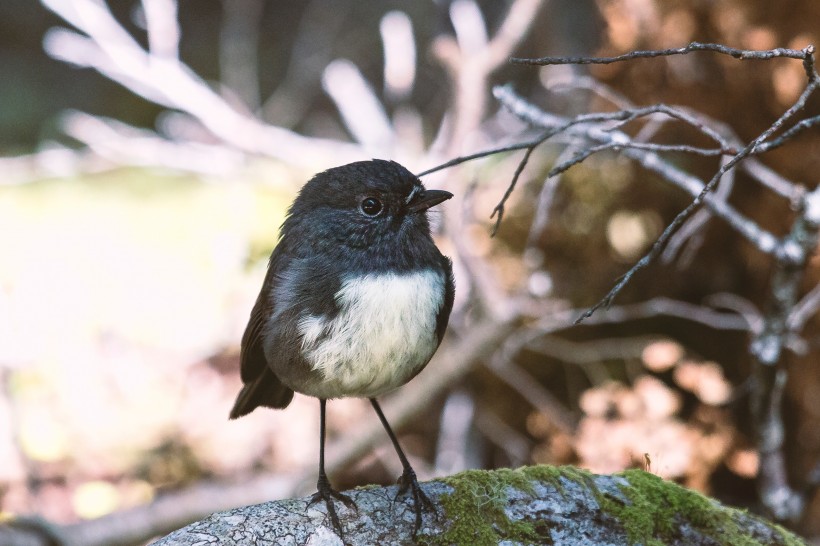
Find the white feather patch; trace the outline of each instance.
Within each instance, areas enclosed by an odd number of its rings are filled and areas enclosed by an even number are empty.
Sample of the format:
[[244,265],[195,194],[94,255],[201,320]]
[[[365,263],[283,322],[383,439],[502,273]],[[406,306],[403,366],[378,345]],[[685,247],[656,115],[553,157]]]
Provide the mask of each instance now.
[[394,389],[403,384],[428,362],[437,347],[436,319],[444,299],[444,276],[436,271],[423,271],[406,274],[371,274],[346,280],[335,296],[340,311],[332,320],[322,316],[306,315],[300,320],[299,329],[302,336],[302,350],[312,368],[324,377],[323,385],[315,387],[316,392],[306,393],[321,397],[358,396],[374,397]]

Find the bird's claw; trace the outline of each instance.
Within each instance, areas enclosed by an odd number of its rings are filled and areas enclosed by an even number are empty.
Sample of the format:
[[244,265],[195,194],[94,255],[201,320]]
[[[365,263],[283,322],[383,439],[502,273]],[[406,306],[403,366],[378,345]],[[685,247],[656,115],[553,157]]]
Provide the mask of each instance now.
[[321,500],[324,501],[334,529],[344,543],[344,533],[334,505],[334,499],[342,502],[345,506],[358,512],[358,508],[353,500],[349,496],[339,492],[331,487],[329,481],[325,475],[320,475],[317,485],[317,491],[311,498],[308,504],[308,507]]
[[410,467],[403,472],[402,476],[398,479],[399,488],[396,499],[400,496],[408,493],[412,499],[415,516],[415,521],[413,535],[415,537],[421,528],[422,522],[422,511],[432,512],[437,519],[438,517],[438,511],[435,505],[424,492],[418,482],[415,472]]

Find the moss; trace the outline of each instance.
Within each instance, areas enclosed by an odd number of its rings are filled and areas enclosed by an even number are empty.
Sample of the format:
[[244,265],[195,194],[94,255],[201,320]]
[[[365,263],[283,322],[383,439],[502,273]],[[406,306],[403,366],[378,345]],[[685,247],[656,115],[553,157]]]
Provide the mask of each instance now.
[[[440,480],[453,488],[453,493],[441,495],[440,502],[447,519],[452,523],[444,533],[437,535],[422,535],[417,537],[419,543],[429,545],[496,544],[503,540],[526,544],[551,544],[550,529],[538,522],[510,520],[505,511],[514,488],[528,495],[535,495],[535,482],[552,485],[562,495],[568,482],[580,483],[595,496],[602,510],[622,526],[631,544],[658,546],[680,542],[680,514],[685,514],[685,519],[693,529],[721,544],[736,546],[761,546],[765,543],[742,528],[738,521],[759,519],[740,510],[723,506],[698,493],[639,470],[630,470],[619,474],[628,482],[620,487],[623,496],[615,497],[597,488],[594,474],[575,467],[537,465],[516,470],[502,469],[493,471],[471,470]],[[765,522],[778,536],[773,544],[785,546],[805,546],[800,539],[781,527]]]
[[452,524],[443,534],[435,536],[418,536],[419,542],[423,544],[496,544],[503,539],[522,543],[551,544],[549,529],[530,521],[512,521],[504,511],[512,488],[530,495],[535,495],[534,483],[540,482],[552,485],[560,492],[564,491],[563,479],[589,484],[592,479],[592,474],[574,467],[561,467],[538,465],[515,470],[501,469],[492,471],[470,470],[441,480],[454,489],[452,493],[441,497],[440,501],[445,513]]
[[525,475],[531,481],[537,481],[549,484],[553,486],[562,494],[564,490],[564,484],[561,479],[580,484],[594,491],[598,490],[594,482],[594,475],[590,472],[580,468],[572,466],[562,466],[536,465],[519,469],[516,471]]
[[[679,537],[679,515],[684,514],[692,528],[714,539],[717,543],[735,546],[759,546],[764,544],[737,523],[739,516],[751,519],[758,519],[738,509],[722,506],[700,494],[641,470],[629,470],[619,474],[630,483],[620,488],[628,500],[626,504],[620,499],[597,493],[602,510],[614,516],[623,526],[631,543],[658,546],[675,542]],[[778,526],[765,522],[781,536],[777,543],[786,546],[800,546],[804,543],[793,534]]]
[[535,493],[532,479],[522,470],[500,469],[495,471],[471,470],[443,479],[442,482],[452,487],[453,492],[440,498],[441,505],[452,525],[444,533],[434,536],[427,535],[417,537],[420,544],[497,544],[500,540],[513,539],[517,542],[544,543],[545,534],[539,532],[531,522],[513,521],[506,515],[505,510],[511,487],[529,494]]

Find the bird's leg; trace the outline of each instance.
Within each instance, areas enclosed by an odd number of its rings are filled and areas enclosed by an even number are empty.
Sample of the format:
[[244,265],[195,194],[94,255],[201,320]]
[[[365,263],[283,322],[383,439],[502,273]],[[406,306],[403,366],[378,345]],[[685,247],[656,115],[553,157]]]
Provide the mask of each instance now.
[[326,429],[325,424],[326,399],[320,399],[320,444],[319,475],[317,485],[318,491],[312,497],[309,503],[309,506],[323,499],[334,528],[344,543],[342,527],[337,515],[334,504],[334,498],[344,503],[348,508],[357,509],[355,502],[348,496],[341,493],[332,488],[325,471],[324,462],[325,433]]
[[409,489],[414,505],[415,517],[414,536],[418,533],[422,524],[422,511],[426,509],[438,517],[438,513],[434,504],[427,496],[421,488],[418,482],[415,472],[412,468],[397,439],[386,419],[378,403],[375,398],[371,398],[370,401],[389,437],[400,459],[403,469],[403,473],[399,480],[400,487],[398,494],[400,495],[408,492]]

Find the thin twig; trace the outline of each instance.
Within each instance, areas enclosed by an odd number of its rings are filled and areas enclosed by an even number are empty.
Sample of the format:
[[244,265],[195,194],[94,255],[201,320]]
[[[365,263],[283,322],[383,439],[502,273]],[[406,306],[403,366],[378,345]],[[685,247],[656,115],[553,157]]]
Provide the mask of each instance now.
[[781,146],[805,130],[820,124],[820,116],[815,116],[813,117],[802,120],[794,125],[777,138],[758,146],[757,153],[768,152]]
[[[754,158],[749,158],[740,165],[741,169],[762,185],[775,193],[788,199],[795,207],[805,193],[804,187],[792,182]],[[719,142],[722,148],[735,154],[740,145],[740,140],[732,128],[723,122],[707,116],[700,112],[692,111],[690,116],[694,123],[682,116],[678,118]],[[589,90],[623,110],[629,110],[637,108],[626,97],[591,77],[574,74],[569,79],[561,78],[557,83],[571,91],[578,89]],[[767,152],[783,144],[811,125],[804,120],[794,125],[789,131],[795,131],[779,136],[776,144],[772,141],[758,147],[759,153]],[[639,142],[645,142],[655,131],[645,134],[648,124],[632,139]],[[678,112],[686,115],[690,110],[680,107],[672,107]],[[551,80],[546,84],[552,91],[557,87]],[[714,137],[703,131],[711,131]]]
[[[574,123],[563,118],[543,111],[518,95],[508,86],[498,86],[493,90],[497,99],[514,114],[533,126],[565,131],[570,137],[606,143],[617,138],[620,145],[630,142],[628,136],[622,133],[613,134],[596,127]],[[704,203],[716,214],[764,253],[771,253],[776,250],[778,242],[777,237],[760,227],[757,223],[746,217],[726,202],[714,199],[712,195],[706,194]],[[672,164],[663,160],[656,153],[626,148],[622,154],[638,162],[641,166],[682,189],[694,197],[700,194],[705,185],[703,181]],[[489,155],[493,151],[489,151],[484,154]]]
[[[678,254],[682,246],[686,243],[686,248],[680,256],[679,267],[685,267],[690,263],[695,253],[704,239],[702,229],[712,217],[711,211],[705,208],[698,211],[684,224],[670,241],[662,254],[661,259],[663,263],[670,263]],[[725,202],[731,193],[734,183],[736,170],[729,170],[724,176],[724,180],[719,184],[714,193],[714,198]]]
[[818,85],[816,79],[811,81],[797,101],[768,128],[729,160],[722,165],[691,203],[679,213],[666,227],[647,253],[637,262],[618,280],[613,288],[597,303],[591,307],[578,318],[575,323],[580,322],[592,315],[599,308],[609,306],[614,298],[618,295],[636,273],[650,264],[664,248],[668,240],[690,215],[701,206],[707,193],[711,192],[725,173],[753,152],[758,145],[763,142],[798,111],[803,108],[808,98],[816,89]]
[[[785,112],[767,129],[722,165],[711,179],[705,184],[701,186],[693,201],[673,219],[652,246],[649,252],[645,255],[619,279],[609,293],[580,317],[578,321],[586,319],[599,308],[608,306],[614,298],[637,272],[649,265],[664,247],[669,238],[686,219],[706,200],[720,215],[729,220],[727,212],[732,209],[716,200],[708,201],[707,196],[724,174],[738,163],[753,153],[758,145],[763,142],[803,107],[808,99],[818,86],[818,79],[811,80],[802,94],[789,109]],[[548,117],[542,112],[513,93],[509,88],[496,88],[496,96],[517,115],[524,117],[531,123],[549,127],[561,123],[562,128],[568,123],[553,116]],[[766,233],[750,220],[742,218],[733,210],[731,224],[765,252],[772,252],[778,248],[776,238]],[[643,163],[647,168],[658,167],[657,157],[643,156]],[[625,150],[634,154],[643,152],[636,150]],[[620,140],[629,139],[621,133]],[[667,179],[673,180],[668,174]]]
[[684,47],[656,50],[636,51],[621,55],[609,57],[558,57],[524,58],[511,58],[510,62],[514,64],[533,65],[541,66],[570,64],[574,65],[597,64],[608,64],[632,60],[640,58],[653,58],[667,56],[682,55],[702,51],[714,52],[727,55],[740,60],[766,60],[778,57],[783,57],[804,60],[815,51],[811,45],[802,50],[779,48],[767,50],[745,50],[729,47],[719,44],[693,42]]
[[555,132],[551,130],[541,136],[527,141],[494,148],[455,158],[416,174],[417,177],[422,177],[435,172],[459,165],[470,161],[503,153],[525,149],[532,148],[545,141],[547,137]]
[[511,181],[501,200],[494,209],[490,217],[491,218],[497,214],[496,222],[491,233],[491,237],[494,237],[497,233],[501,223],[504,214],[506,202],[514,190],[518,180],[528,162],[530,157],[536,146],[528,147],[518,165]]
[[799,332],[805,326],[806,322],[820,310],[820,284],[817,284],[795,305],[788,317],[787,322],[788,330],[792,332]]
[[[720,144],[721,150],[725,153],[732,153],[736,152],[718,133],[710,129],[702,122],[682,110],[661,104],[651,106],[603,113],[582,114],[570,119],[561,119],[560,123],[546,125],[538,121],[538,116],[519,115],[518,111],[512,111],[524,120],[540,128],[548,128],[548,130],[540,134],[535,138],[509,145],[492,148],[482,151],[458,157],[416,174],[420,177],[467,162],[501,153],[536,147],[547,140],[566,131],[574,126],[607,122],[631,122],[640,118],[656,114],[664,114],[689,124]],[[629,138],[623,138],[617,145],[628,146],[633,143]],[[499,96],[498,90],[503,88],[496,87],[496,97],[507,106]],[[670,151],[685,151],[687,150],[675,148]]]

